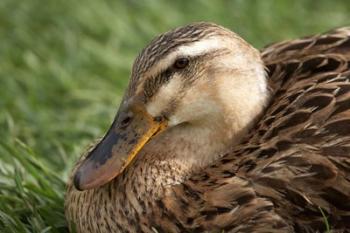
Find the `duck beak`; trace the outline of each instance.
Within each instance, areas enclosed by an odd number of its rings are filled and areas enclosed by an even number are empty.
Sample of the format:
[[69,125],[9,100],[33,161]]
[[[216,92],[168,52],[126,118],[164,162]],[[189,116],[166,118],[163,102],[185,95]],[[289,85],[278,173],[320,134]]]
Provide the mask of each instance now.
[[138,153],[151,138],[165,129],[167,125],[166,120],[157,118],[155,119],[144,110],[133,111],[132,117],[126,113],[120,112],[105,136],[88,155],[75,172],[74,179],[74,186],[79,190],[85,190],[98,187],[107,183],[122,173],[125,168],[131,163]]

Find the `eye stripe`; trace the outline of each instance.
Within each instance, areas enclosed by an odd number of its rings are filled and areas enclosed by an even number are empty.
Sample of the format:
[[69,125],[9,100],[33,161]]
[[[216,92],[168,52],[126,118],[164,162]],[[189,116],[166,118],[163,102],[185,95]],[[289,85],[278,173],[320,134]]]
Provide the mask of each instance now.
[[[163,84],[167,83],[175,72],[180,72],[183,70],[175,68],[174,67],[172,64],[169,68],[163,71],[158,75],[154,77],[152,77],[146,80],[144,86],[144,93],[146,98],[146,102],[154,95]],[[197,56],[193,58],[190,60],[196,59],[200,56]]]
[[[145,97],[145,102],[146,102],[154,96],[162,85],[163,85],[169,81],[175,72],[184,72],[188,74],[190,74],[194,72],[192,71],[191,73],[191,69],[186,69],[188,67],[185,67],[185,69],[181,69],[174,68],[174,63],[180,58],[177,58],[171,65],[168,69],[162,71],[157,75],[152,77],[146,78],[143,88]],[[190,66],[194,69],[197,69],[196,65],[197,65],[200,60],[204,58],[208,59],[208,58],[217,56],[218,55],[223,54],[228,51],[226,50],[228,49],[219,49],[219,50],[201,54],[188,58]],[[187,83],[189,84],[195,80],[195,76],[193,76],[188,78]]]
[[146,99],[146,101],[152,97],[158,90],[162,85],[169,81],[172,74],[171,70],[169,69],[164,71],[159,75],[154,77],[152,77],[150,78],[145,81],[144,88],[144,92]]
[[144,86],[145,80],[157,75],[155,74],[164,67],[170,65],[171,60],[172,60],[180,54],[188,56],[198,55],[200,53],[204,51],[212,51],[222,47],[222,38],[229,37],[238,37],[229,30],[226,29],[214,24],[203,22],[205,23],[196,23],[192,24],[172,30],[161,35],[152,40],[141,52],[137,57],[133,65],[131,78],[129,87],[126,93],[126,96],[133,96],[136,92],[140,94],[144,92]]

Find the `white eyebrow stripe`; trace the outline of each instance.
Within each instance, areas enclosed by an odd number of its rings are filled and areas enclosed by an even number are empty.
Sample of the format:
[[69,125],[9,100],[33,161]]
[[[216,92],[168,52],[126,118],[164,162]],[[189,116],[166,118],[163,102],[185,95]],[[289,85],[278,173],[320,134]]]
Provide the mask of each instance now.
[[167,69],[174,62],[176,58],[183,56],[193,57],[198,56],[205,53],[208,53],[214,50],[217,50],[223,47],[225,42],[219,37],[212,37],[206,39],[191,43],[191,44],[181,46],[174,51],[169,54],[154,65],[150,69],[145,75],[150,76],[154,76],[158,74],[162,71]]
[[218,37],[212,38],[214,37],[192,43],[189,45],[184,45],[178,48],[175,53],[178,55],[180,54],[184,56],[197,56],[211,51],[216,50],[223,47],[223,42],[221,39],[220,41]]

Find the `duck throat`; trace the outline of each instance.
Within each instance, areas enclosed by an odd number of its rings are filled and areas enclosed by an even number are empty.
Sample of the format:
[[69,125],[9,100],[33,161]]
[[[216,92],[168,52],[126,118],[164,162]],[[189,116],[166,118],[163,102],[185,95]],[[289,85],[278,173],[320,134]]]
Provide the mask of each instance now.
[[[236,74],[234,78],[227,78],[225,82],[228,85],[218,84],[212,88],[212,96],[215,96],[212,101],[207,100],[200,106],[206,109],[203,114],[193,120],[183,123],[177,124],[158,135],[145,145],[134,161],[125,172],[126,182],[136,184],[132,188],[137,190],[138,195],[152,195],[156,198],[161,197],[165,189],[171,186],[181,183],[195,173],[199,172],[212,164],[219,158],[239,143],[246,135],[264,110],[269,100],[269,94],[267,90],[267,85],[263,70],[258,69],[261,72],[250,72],[240,75]],[[233,86],[244,86],[241,89],[233,91]],[[197,115],[189,111],[187,115]]]
[[171,186],[181,183],[193,174],[198,172],[211,164],[222,155],[233,145],[239,142],[246,131],[245,129],[239,132],[235,131],[233,125],[227,125],[224,120],[218,120],[216,124],[212,122],[211,124],[186,124],[176,127],[159,135],[147,144],[136,158],[134,163],[125,172],[129,173],[124,177],[129,177],[128,183],[138,184],[132,188],[137,189],[138,195],[145,195],[148,197],[151,195],[157,198],[161,197],[165,189]]

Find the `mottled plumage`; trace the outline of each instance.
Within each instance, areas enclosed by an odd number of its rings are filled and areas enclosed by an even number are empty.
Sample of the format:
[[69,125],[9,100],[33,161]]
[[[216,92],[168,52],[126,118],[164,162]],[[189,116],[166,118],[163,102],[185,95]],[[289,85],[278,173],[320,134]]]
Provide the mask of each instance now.
[[157,61],[164,57],[175,49],[180,45],[184,45],[198,41],[202,39],[208,38],[215,35],[226,34],[233,34],[225,29],[219,30],[217,25],[204,23],[200,23],[198,24],[192,24],[185,27],[180,27],[168,32],[161,35],[153,39],[147,47],[141,51],[141,52],[135,60],[132,71],[133,74],[131,79],[129,88],[129,92],[132,92],[135,87],[142,81],[142,76]]
[[[180,164],[158,163],[156,155],[145,155],[141,158],[137,158],[123,173],[107,184],[98,188],[81,192],[75,190],[70,180],[66,200],[66,215],[68,220],[76,226],[79,232],[175,232],[228,232],[324,232],[326,228],[323,212],[334,232],[347,232],[350,227],[350,28],[341,28],[320,35],[273,44],[262,50],[262,58],[267,68],[270,91],[270,102],[254,125],[238,144],[233,142],[227,153],[206,166],[191,173],[183,174]],[[194,24],[187,28],[177,29],[173,35],[171,32],[156,39],[165,48],[164,53],[177,44],[171,40],[181,37],[176,43],[186,43],[189,39],[187,34],[188,30],[203,37],[209,33],[227,33],[227,31],[212,24]],[[136,62],[133,73],[142,73],[152,61],[145,62],[141,54]],[[156,54],[158,47],[154,44],[146,49],[148,54]],[[150,166],[142,164],[156,164],[157,170]],[[170,40],[163,37],[175,37]],[[167,147],[165,143],[158,147]]]

